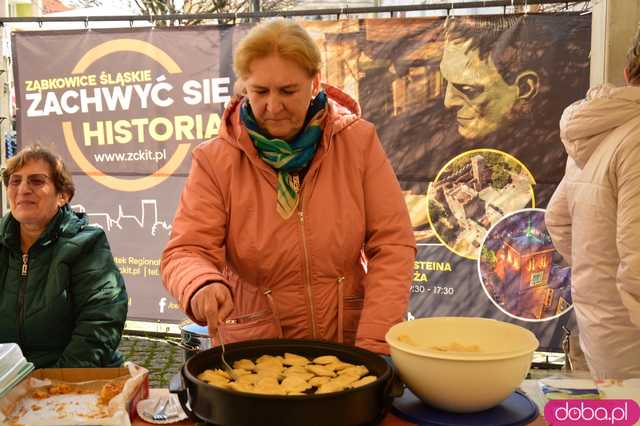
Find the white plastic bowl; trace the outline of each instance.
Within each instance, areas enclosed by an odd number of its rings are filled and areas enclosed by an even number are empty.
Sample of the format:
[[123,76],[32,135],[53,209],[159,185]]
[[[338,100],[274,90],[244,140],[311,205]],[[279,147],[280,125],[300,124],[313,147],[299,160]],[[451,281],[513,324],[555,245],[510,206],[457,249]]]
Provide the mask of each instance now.
[[[403,322],[392,327],[385,336],[390,348],[392,358],[405,384],[428,405],[452,412],[464,413],[480,411],[496,406],[508,397],[521,383],[529,370],[533,354],[539,343],[534,334],[525,328],[512,324],[491,319],[471,317],[432,317]],[[455,350],[438,350],[433,347],[450,348]]]

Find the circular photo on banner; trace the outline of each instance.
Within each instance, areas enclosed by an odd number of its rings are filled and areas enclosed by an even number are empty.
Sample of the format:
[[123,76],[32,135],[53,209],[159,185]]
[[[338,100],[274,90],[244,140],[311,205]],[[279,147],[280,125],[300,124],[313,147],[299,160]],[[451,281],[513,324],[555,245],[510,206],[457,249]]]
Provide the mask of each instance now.
[[478,273],[485,292],[491,301],[507,315],[525,321],[545,321],[553,319],[567,312],[572,306],[570,283],[570,268],[553,246],[551,238],[545,226],[543,209],[525,209],[506,216],[493,226],[486,235],[481,247],[481,253],[478,259]]
[[403,195],[409,214],[416,242],[422,244],[440,244],[433,229],[429,223],[427,207],[427,189],[428,185],[426,184],[418,191],[414,192],[411,190],[403,190]]
[[482,242],[488,230],[504,216],[510,213],[524,208],[535,207],[535,199],[533,189],[535,182],[532,174],[518,159],[501,151],[490,149],[478,149],[468,151],[453,158],[441,169],[427,191],[427,207],[429,223],[438,240],[457,255],[474,260],[478,258]]

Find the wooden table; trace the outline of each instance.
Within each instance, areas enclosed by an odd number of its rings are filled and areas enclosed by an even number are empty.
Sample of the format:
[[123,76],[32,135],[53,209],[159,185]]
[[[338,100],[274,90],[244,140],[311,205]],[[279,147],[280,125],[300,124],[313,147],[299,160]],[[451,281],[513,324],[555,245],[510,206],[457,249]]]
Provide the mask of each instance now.
[[[416,426],[415,424],[403,420],[390,413],[380,424],[379,426]],[[168,394],[168,389],[150,389],[150,398],[156,398]],[[548,424],[541,415],[535,420],[528,425],[533,426],[548,426]],[[136,419],[131,426],[147,426],[151,424],[139,418]],[[173,423],[173,425],[184,426],[195,426],[195,423],[188,420],[177,423]]]

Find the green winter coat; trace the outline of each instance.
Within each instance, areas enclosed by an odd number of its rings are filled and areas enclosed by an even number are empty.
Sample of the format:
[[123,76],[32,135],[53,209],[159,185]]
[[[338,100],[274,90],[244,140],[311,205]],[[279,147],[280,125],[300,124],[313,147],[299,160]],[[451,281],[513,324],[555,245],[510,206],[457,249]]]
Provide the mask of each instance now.
[[121,365],[123,357],[117,350],[127,314],[128,300],[122,276],[114,262],[106,236],[102,229],[88,225],[83,213],[74,213],[68,205],[63,206],[25,256],[21,253],[19,225],[10,212],[0,220],[0,342],[17,342],[28,360],[34,363],[37,368],[56,367],[109,367]]

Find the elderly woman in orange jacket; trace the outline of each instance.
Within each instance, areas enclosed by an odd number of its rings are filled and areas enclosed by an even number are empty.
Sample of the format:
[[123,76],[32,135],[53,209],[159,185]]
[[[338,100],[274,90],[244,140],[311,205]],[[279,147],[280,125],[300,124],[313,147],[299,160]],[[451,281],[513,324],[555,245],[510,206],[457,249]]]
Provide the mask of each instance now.
[[408,214],[396,177],[371,124],[361,118],[359,105],[341,90],[320,83],[320,52],[307,33],[297,24],[277,19],[257,26],[239,43],[234,60],[235,73],[243,80],[245,97],[236,97],[226,109],[218,138],[194,148],[192,167],[174,220],[171,238],[164,251],[161,264],[163,283],[195,322],[208,325],[212,336],[219,332],[224,342],[273,337],[324,339],[357,345],[381,353],[389,353],[383,337],[389,328],[403,319],[407,306],[416,247]]

